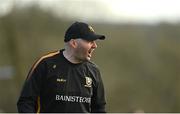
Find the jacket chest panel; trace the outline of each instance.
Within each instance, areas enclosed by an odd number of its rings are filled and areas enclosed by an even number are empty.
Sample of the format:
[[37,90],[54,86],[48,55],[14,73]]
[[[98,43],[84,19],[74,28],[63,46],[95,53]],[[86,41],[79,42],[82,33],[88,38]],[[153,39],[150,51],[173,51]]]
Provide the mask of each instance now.
[[68,95],[82,96],[86,96],[91,97],[92,95],[92,86],[93,82],[90,76],[85,71],[76,69],[71,69],[73,68],[65,69],[61,68],[50,72],[48,73],[46,82],[47,81],[49,85],[49,88],[48,88],[53,94]]

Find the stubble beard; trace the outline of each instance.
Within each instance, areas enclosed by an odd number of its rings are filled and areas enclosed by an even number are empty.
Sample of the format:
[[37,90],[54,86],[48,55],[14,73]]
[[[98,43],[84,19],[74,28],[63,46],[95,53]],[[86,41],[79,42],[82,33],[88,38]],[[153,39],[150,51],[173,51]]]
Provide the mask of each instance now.
[[90,61],[91,57],[90,57],[85,53],[87,52],[82,53],[83,51],[84,50],[80,50],[76,52],[76,54],[75,59],[80,62],[85,62]]

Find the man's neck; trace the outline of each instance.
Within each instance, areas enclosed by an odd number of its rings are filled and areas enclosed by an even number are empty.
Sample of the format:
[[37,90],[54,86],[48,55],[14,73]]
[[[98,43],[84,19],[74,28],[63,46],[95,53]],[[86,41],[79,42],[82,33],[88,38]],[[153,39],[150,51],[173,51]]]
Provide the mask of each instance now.
[[66,50],[64,50],[63,53],[64,57],[70,62],[74,64],[82,63],[82,61],[77,60],[75,57],[73,52]]

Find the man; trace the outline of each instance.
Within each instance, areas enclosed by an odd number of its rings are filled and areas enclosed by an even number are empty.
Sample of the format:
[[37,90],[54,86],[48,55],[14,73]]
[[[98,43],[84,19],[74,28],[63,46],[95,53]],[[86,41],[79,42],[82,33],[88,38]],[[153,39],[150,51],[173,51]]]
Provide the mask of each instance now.
[[106,102],[105,100],[104,89],[100,73],[96,65],[90,61],[93,52],[95,48],[97,48],[96,40],[99,39],[103,40],[106,36],[94,34],[95,33],[92,27],[85,23],[79,22],[75,22],[68,28],[65,34],[65,40],[64,38],[65,45],[65,49],[58,51],[50,53],[40,58],[32,67],[28,75],[23,88],[17,104],[18,112],[42,112],[40,113],[47,112],[75,112],[82,113],[101,112],[105,112],[105,106]]

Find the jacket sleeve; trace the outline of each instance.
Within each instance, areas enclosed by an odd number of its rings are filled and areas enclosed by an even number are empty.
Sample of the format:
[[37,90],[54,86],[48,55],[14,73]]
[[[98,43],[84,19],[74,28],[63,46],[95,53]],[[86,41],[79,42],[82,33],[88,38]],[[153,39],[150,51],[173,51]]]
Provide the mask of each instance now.
[[40,109],[40,93],[42,85],[42,77],[45,73],[45,66],[43,62],[42,61],[40,62],[36,62],[31,69],[26,79],[23,87],[19,98],[17,104],[18,112],[21,113],[25,113],[23,112],[30,113],[34,113],[39,111]]
[[106,103],[105,96],[104,87],[103,82],[101,78],[101,75],[98,69],[97,74],[98,78],[97,79],[97,84],[95,88],[93,88],[93,95],[92,99],[91,112],[94,113],[106,113],[105,108]]

